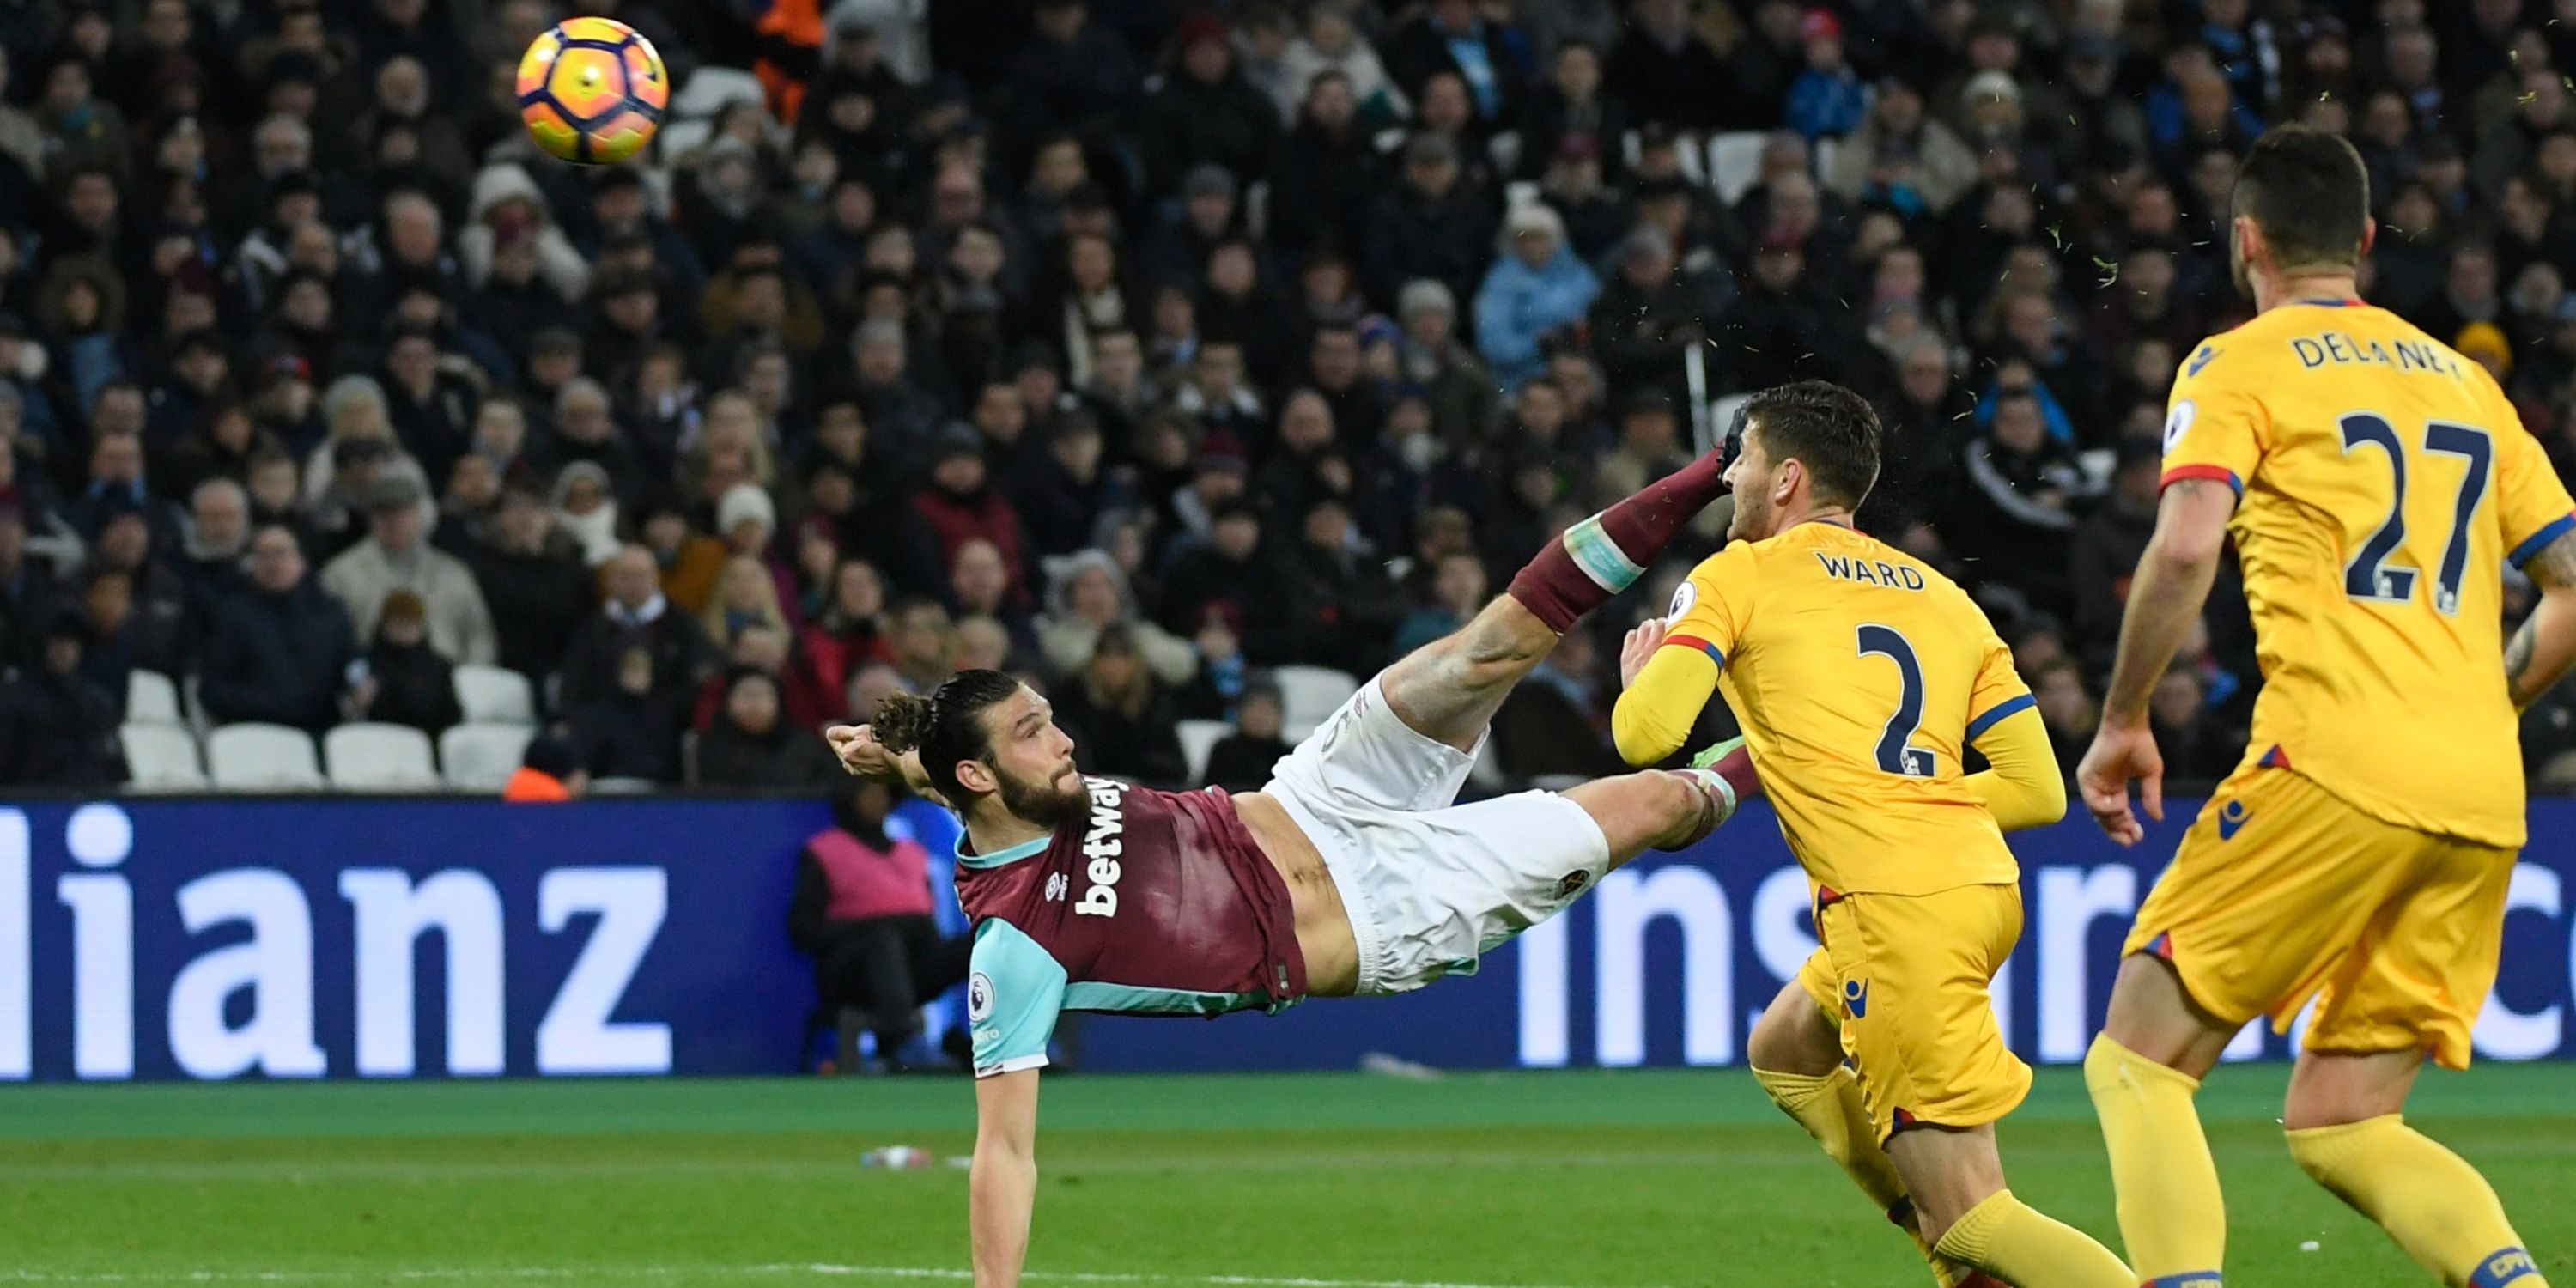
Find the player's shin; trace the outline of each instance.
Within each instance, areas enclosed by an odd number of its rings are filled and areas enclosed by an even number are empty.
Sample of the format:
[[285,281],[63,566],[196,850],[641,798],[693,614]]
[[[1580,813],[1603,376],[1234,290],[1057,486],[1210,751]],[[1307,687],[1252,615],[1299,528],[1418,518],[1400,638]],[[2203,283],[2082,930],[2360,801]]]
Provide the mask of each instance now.
[[1737,790],[1723,774],[1711,769],[1692,768],[1665,772],[1685,785],[1688,790],[1678,822],[1659,843],[1658,848],[1669,851],[1688,849],[1710,835],[1729,819],[1738,806]]
[[1756,1068],[1752,1070],[1755,1080],[1782,1111],[1796,1121],[1859,1187],[1873,1207],[1906,1232],[1924,1256],[1941,1288],[1961,1288],[1974,1272],[1937,1255],[1921,1237],[1919,1223],[1891,1160],[1880,1146],[1857,1079],[1847,1066],[1837,1066],[1828,1075],[1816,1076]]
[[2133,1288],[2138,1282],[2127,1265],[2092,1238],[2023,1204],[2008,1189],[1995,1192],[1953,1222],[1936,1245],[1936,1252],[1987,1272],[2019,1288]]
[[2391,1114],[2355,1123],[2286,1131],[2292,1156],[2308,1175],[2387,1231],[2402,1249],[2445,1284],[2479,1288],[2546,1288],[2537,1264],[2510,1224],[2493,1189],[2470,1164]]
[[1725,490],[1723,461],[1714,451],[1598,514],[1574,524],[1547,545],[1510,583],[1509,592],[1552,630],[1561,635],[1583,617],[1636,582],[1685,526]]
[[2117,1198],[2117,1212],[2127,1253],[2148,1288],[2214,1288],[2220,1284],[2225,1246],[2225,1213],[2217,1175],[2194,1103],[2199,1080],[2135,1053],[2105,1034],[2097,1037],[2085,1062],[2086,1080],[2103,1132]]

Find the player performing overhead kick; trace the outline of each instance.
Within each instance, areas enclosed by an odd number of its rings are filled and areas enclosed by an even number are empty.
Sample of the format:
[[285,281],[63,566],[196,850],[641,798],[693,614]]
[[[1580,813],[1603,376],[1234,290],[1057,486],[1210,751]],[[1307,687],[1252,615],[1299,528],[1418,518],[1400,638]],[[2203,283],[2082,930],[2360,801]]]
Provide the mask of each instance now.
[[[2317,998],[2281,1116],[2294,1160],[2449,1286],[2541,1288],[2542,1278],[2488,1184],[2468,1163],[2404,1123],[2401,1112],[2426,1055],[2455,1070],[2469,1063],[2471,1027],[2496,977],[2506,901],[2526,818],[2516,717],[2576,660],[2576,524],[2569,495],[2487,370],[2357,295],[2355,270],[2372,237],[2364,162],[2342,138],[2291,126],[2261,137],[2239,170],[2232,197],[2231,263],[2259,316],[2199,346],[2172,386],[2158,524],[2135,575],[2100,731],[2078,774],[2087,806],[2116,841],[2141,840],[2128,789],[2137,780],[2147,815],[2161,819],[2161,762],[2147,721],[2150,693],[2204,604],[2227,534],[2237,542],[2264,680],[2246,758],[2201,813],[2138,915],[2086,1073],[2108,1146],[2128,1253],[2155,1288],[2220,1285],[2226,1228],[2218,1180],[2192,1101],[2233,1035],[2258,1014],[2282,1028]],[[2508,648],[2502,640],[2501,571],[2510,562],[2537,582],[2541,601]]]
[[[1678,749],[1705,703],[1722,686],[1790,847],[1811,879],[1820,949],[1761,1020],[1747,1049],[1762,1085],[1924,1249],[1945,1285],[1993,1276],[2024,1288],[2133,1288],[2129,1269],[2095,1240],[2024,1205],[2006,1188],[1992,1126],[2025,1098],[2032,1074],[2006,1047],[1988,991],[2022,929],[2017,866],[2000,830],[2058,820],[2066,798],[2034,700],[1981,610],[1954,584],[1910,555],[1853,530],[1851,518],[1879,474],[1879,421],[1863,399],[1831,384],[1807,381],[1760,393],[1747,403],[1728,477],[1737,501],[1728,547],[1699,566],[1676,594],[1669,619],[1633,631],[1621,658],[1625,690],[1613,715],[1619,749],[1632,764],[1654,763]],[[1962,756],[1973,746],[1993,767],[1965,775]]]
[[1285,1007],[1305,996],[1394,995],[1476,967],[1480,956],[1555,913],[1647,847],[1683,848],[1714,830],[1755,783],[1741,755],[1717,768],[1628,774],[1559,793],[1527,792],[1462,806],[1454,803],[1497,708],[1578,619],[1637,580],[1678,531],[1724,490],[1720,456],[1715,452],[1558,537],[1469,625],[1382,671],[1282,761],[1261,793],[1165,792],[1082,776],[1046,699],[999,671],[961,671],[930,696],[891,699],[874,725],[830,729],[831,744],[852,773],[907,781],[961,814],[958,895],[976,925],[968,994],[979,1118],[970,1182],[974,1282],[985,1288],[1018,1282],[1034,1203],[1038,1082],[1057,1015],[1066,1009],[1185,1016]]

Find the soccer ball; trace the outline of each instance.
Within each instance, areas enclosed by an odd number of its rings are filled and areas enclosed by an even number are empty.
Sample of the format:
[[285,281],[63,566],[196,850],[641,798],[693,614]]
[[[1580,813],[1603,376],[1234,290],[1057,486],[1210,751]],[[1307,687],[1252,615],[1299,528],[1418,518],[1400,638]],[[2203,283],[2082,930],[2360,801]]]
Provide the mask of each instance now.
[[644,37],[623,23],[598,16],[568,19],[538,36],[519,63],[517,90],[523,121],[537,145],[552,156],[582,164],[612,164],[628,159],[641,150],[657,130],[669,98],[669,81],[661,56]]

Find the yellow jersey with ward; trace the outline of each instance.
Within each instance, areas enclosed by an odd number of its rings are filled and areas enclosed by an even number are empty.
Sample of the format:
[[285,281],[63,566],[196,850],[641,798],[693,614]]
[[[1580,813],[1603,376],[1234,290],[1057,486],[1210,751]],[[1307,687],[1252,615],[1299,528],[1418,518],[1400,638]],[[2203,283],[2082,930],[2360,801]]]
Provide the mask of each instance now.
[[1923,895],[1967,885],[2015,882],[2018,867],[1984,801],[1963,782],[1962,753],[1988,728],[2034,703],[1985,614],[1958,586],[1908,554],[1836,522],[1801,523],[1760,542],[1736,542],[1700,564],[1675,594],[1664,650],[1702,650],[1715,667],[1650,667],[1620,705],[1632,720],[1655,726],[1620,729],[1623,754],[1661,740],[1677,744],[1715,685],[1732,707],[1785,838],[1814,883],[1836,892]]
[[2229,526],[2243,571],[2263,679],[2245,763],[2289,767],[2373,818],[2507,848],[2523,843],[2525,793],[2515,717],[2502,668],[2501,575],[2576,526],[2575,503],[2489,373],[2391,313],[2354,300],[2287,304],[2202,344],[2183,362],[2172,389],[2164,438],[2164,481],[2222,480],[2240,497]]

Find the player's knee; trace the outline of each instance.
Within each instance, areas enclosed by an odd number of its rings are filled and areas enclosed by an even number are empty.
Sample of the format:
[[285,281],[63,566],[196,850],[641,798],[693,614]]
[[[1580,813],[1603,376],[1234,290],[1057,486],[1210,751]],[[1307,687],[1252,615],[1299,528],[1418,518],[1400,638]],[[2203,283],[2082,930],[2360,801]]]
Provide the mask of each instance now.
[[1687,832],[1700,825],[1703,815],[1711,807],[1709,791],[1681,773],[1658,770],[1650,770],[1630,777],[1639,783],[1639,791],[1651,794],[1652,816],[1659,822],[1658,835],[1667,835],[1677,830]]
[[1747,1039],[1746,1058],[1754,1069],[1812,1077],[1828,1076],[1842,1061],[1838,1035],[1804,991],[1794,982],[1786,986],[1757,1020]]

